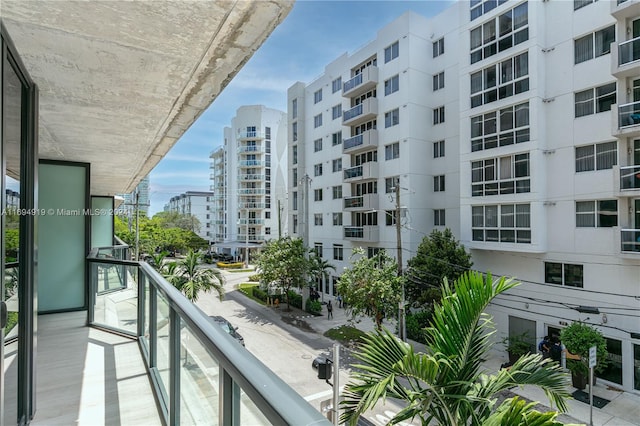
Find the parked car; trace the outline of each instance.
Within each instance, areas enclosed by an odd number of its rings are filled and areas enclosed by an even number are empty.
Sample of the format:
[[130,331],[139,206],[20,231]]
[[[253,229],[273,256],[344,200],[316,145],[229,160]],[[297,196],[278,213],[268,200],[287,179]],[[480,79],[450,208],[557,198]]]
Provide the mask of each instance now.
[[237,327],[232,326],[226,319],[220,316],[209,316],[210,320],[221,327],[227,333],[232,337],[238,341],[242,346],[245,346],[244,340],[242,336],[237,332]]

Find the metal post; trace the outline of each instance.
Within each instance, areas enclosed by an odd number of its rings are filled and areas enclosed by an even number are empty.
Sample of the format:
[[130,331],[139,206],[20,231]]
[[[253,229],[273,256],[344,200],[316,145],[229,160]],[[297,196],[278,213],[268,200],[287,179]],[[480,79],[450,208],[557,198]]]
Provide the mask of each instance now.
[[135,246],[135,260],[139,262],[139,196],[137,188],[136,187],[135,198],[135,203],[136,225]]
[[590,370],[589,379],[589,390],[590,388],[589,395],[590,417],[590,421],[588,425],[593,426],[593,382],[594,368],[592,367],[588,370]]
[[[399,179],[395,187],[396,206],[395,213],[396,236],[397,242],[397,273],[398,277],[401,277],[403,273],[402,247],[401,232],[401,221],[400,217],[401,213],[400,192]],[[406,341],[405,314],[404,310],[405,308],[405,290],[404,283],[402,283],[402,292],[398,315],[398,322],[399,336],[402,341]]]
[[334,343],[333,348],[333,373],[334,377],[333,392],[333,425],[338,426],[339,424],[340,411],[339,410],[339,392],[340,386],[339,382],[340,352],[340,343]]
[[245,258],[244,267],[248,269],[249,261],[249,211],[250,210],[246,209],[246,225],[245,246]]

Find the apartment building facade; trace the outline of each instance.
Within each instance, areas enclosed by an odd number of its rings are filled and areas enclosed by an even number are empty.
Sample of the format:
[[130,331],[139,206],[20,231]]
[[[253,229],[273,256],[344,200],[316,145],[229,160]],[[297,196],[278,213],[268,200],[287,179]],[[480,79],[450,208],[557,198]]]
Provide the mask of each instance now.
[[187,191],[185,193],[172,197],[164,209],[166,211],[180,213],[178,214],[190,215],[198,221],[197,226],[194,222],[194,231],[202,238],[213,243],[210,230],[210,204],[213,199],[214,192],[198,191]]
[[[377,39],[351,55],[344,55],[325,67],[325,74],[311,84],[296,83],[288,91],[290,177],[290,229],[337,266],[334,285],[354,246],[365,247],[370,254],[380,247],[396,254],[395,211],[399,209],[403,263],[413,256],[420,241],[436,227],[449,227],[471,253],[476,270],[515,278],[523,284],[495,301],[489,309],[498,329],[497,338],[527,332],[533,345],[545,335],[556,335],[573,320],[594,324],[607,338],[610,365],[598,377],[626,391],[640,391],[640,172],[640,38],[640,1],[506,1],[476,0],[457,3],[429,20],[407,13],[378,32]],[[399,175],[400,203],[394,197],[395,177]],[[342,148],[333,146],[336,132],[342,132]],[[333,120],[338,105],[342,106],[342,118]],[[342,90],[336,92],[336,79],[341,78]],[[327,286],[325,292],[335,295],[335,287]],[[341,174],[333,165],[342,161]]]
[[239,107],[230,127],[224,127],[224,145],[211,152],[211,189],[214,193],[210,207],[210,231],[219,251],[236,255],[245,247],[257,247],[269,239],[278,237],[286,228],[286,217],[279,212],[279,208],[284,209],[286,202],[286,171],[287,163],[286,116],[284,112],[259,105]]

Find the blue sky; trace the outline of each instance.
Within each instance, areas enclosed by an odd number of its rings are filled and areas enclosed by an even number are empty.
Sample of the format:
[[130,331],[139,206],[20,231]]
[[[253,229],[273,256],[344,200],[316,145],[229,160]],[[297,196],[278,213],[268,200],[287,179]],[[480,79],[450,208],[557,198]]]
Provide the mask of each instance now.
[[450,5],[453,1],[320,1],[298,0],[289,14],[212,104],[182,137],[150,174],[150,216],[161,210],[171,197],[186,191],[208,191],[210,186],[209,153],[222,145],[224,127],[229,126],[239,106],[259,104],[286,111],[286,91],[296,81],[309,83],[322,74],[326,65],[345,52],[352,53],[376,37],[377,31],[409,9],[427,17],[435,15]]

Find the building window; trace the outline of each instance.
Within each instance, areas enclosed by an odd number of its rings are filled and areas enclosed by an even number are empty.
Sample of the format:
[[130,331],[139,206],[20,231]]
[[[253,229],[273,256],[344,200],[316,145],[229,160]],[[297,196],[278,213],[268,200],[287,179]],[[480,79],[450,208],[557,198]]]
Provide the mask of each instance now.
[[510,106],[499,110],[490,112],[471,118],[471,150],[472,152],[510,145],[516,143],[528,142],[530,140],[529,115],[529,103],[525,102],[514,106]]
[[319,163],[314,165],[314,176],[321,176],[323,173],[323,164],[321,163]]
[[293,99],[292,102],[292,117],[293,119],[297,118],[298,110],[297,105],[298,107],[297,100],[298,99]]
[[314,93],[314,104],[316,104],[321,101],[322,101],[322,89],[320,89],[315,92]]
[[444,54],[444,37],[443,37],[433,43],[433,56],[434,58]]
[[597,170],[612,169],[617,163],[617,141],[608,142],[578,147],[575,148],[575,162],[576,172],[580,172]]
[[334,212],[332,216],[333,216],[333,225],[336,226],[342,226],[343,224],[343,213],[341,212]]
[[338,104],[332,107],[332,119],[334,120],[342,117],[342,105],[340,104]]
[[611,110],[611,105],[616,103],[616,83],[614,82],[605,85],[575,93],[575,118],[602,112]]
[[615,41],[615,25],[611,25],[611,26],[579,38],[574,41],[574,63],[578,64],[610,53],[610,44]]
[[567,286],[583,288],[583,265],[558,263],[552,262],[544,262],[545,268],[545,283],[562,285]]
[[391,177],[385,178],[385,193],[389,194],[395,192],[395,188],[399,185],[399,176],[395,176]]
[[393,209],[395,210],[389,210],[385,211],[385,225],[388,226],[392,226],[396,225],[397,215],[397,210]]
[[445,191],[445,175],[439,175],[433,177],[434,187],[434,192],[441,192]]
[[433,142],[433,158],[437,158],[444,157],[445,155],[445,142],[446,141],[442,140],[441,141]]
[[339,132],[333,133],[332,136],[332,146],[334,146],[342,144],[342,133],[340,130]]
[[476,241],[518,243],[531,243],[530,214],[530,204],[506,204],[504,205],[490,205],[472,206],[472,240]]
[[472,196],[488,196],[502,194],[525,193],[530,192],[530,168],[529,153],[524,153],[476,161],[472,161],[471,166]]
[[500,62],[470,75],[471,95],[471,108],[475,107],[519,94],[529,90],[528,65],[528,51]]
[[265,219],[270,219],[271,217],[271,213],[270,211],[266,211],[265,214]]
[[269,127],[265,127],[265,139],[271,139],[271,128]]
[[314,116],[314,128],[317,128],[321,126],[322,124],[322,114],[317,114],[319,115]]
[[298,183],[298,169],[296,168],[295,167],[292,171],[292,181],[293,187],[297,187]]
[[333,247],[333,259],[342,261],[344,256],[343,255],[343,246],[341,245],[334,244]]
[[399,109],[397,108],[395,109],[385,113],[385,128],[388,128],[399,124]]
[[293,145],[295,146],[292,146],[292,164],[295,165],[298,163],[298,154],[297,145]]
[[433,91],[436,91],[441,89],[445,87],[444,72],[444,71],[441,72],[433,76]]
[[297,215],[293,215],[293,233],[295,234],[297,233],[298,225],[298,219]]
[[294,142],[298,140],[298,124],[299,123],[295,122],[293,123],[292,124],[292,138]]
[[332,191],[333,199],[341,199],[343,198],[342,191],[343,193],[342,185],[332,186]]
[[576,227],[613,227],[618,225],[618,209],[617,200],[599,200],[595,201],[576,201]]
[[339,77],[332,81],[332,93],[336,93],[336,92],[341,90],[342,88],[342,84],[341,77]]
[[399,142],[396,142],[385,146],[385,160],[390,160],[399,158]]
[[385,63],[389,62],[399,56],[399,42],[397,41],[385,48],[384,53],[384,57]]
[[433,110],[433,124],[435,125],[439,124],[444,123],[445,119],[445,106],[441,106],[436,108]]
[[333,159],[332,162],[332,170],[334,173],[338,172],[342,170],[342,159],[340,158],[338,159]]
[[528,3],[525,2],[493,19],[477,27],[473,28],[470,32],[470,62],[473,64],[483,59],[490,57],[528,40]]
[[322,150],[322,140],[321,138],[319,139],[314,140],[314,152],[317,152]]
[[297,195],[298,195],[297,191],[294,191],[293,193],[292,208],[294,211],[298,210],[298,199]]
[[508,0],[470,0],[470,20],[472,21],[477,18],[487,13],[506,2]]
[[323,190],[321,189],[315,189],[314,192],[314,201],[322,201],[323,199]]
[[370,258],[371,258],[377,255],[381,252],[384,251],[384,248],[374,247],[367,247],[367,257]]
[[399,77],[400,76],[396,75],[389,79],[384,82],[384,84],[385,96],[398,91],[399,89]]
[[269,227],[265,227],[265,235],[271,235],[271,228]]
[[322,213],[318,213],[314,214],[314,225],[317,226],[322,226],[323,224],[323,218]]
[[314,252],[316,256],[322,258],[323,252],[323,244],[321,243],[314,243]]
[[[574,10],[577,10],[592,3],[599,0],[574,0]],[[618,0],[618,3],[620,3],[623,1]]]
[[435,209],[434,212],[434,226],[445,226],[445,209]]

